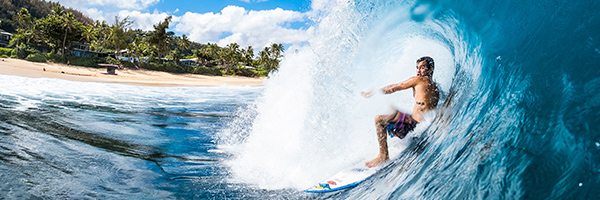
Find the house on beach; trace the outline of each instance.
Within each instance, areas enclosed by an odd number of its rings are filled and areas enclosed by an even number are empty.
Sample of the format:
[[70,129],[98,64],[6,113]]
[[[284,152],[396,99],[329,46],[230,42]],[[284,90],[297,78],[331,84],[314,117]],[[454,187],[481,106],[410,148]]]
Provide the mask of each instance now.
[[9,42],[13,34],[12,34],[1,29],[0,30],[0,47],[7,47],[9,44]]
[[72,45],[71,54],[73,56],[78,57],[82,57],[91,58],[98,57],[103,58],[109,56],[109,53],[100,52],[96,51],[92,51],[88,43],[72,42],[71,47]]
[[186,66],[198,66],[198,58],[192,58],[190,59],[181,59],[180,58],[179,63]]

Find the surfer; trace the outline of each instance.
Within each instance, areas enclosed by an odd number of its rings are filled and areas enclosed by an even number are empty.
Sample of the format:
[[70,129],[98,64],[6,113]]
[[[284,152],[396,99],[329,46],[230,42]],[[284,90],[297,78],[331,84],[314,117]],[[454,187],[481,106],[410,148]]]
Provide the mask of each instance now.
[[[386,86],[381,89],[384,94],[390,94],[399,91],[411,88],[413,89],[413,96],[415,99],[415,104],[413,107],[412,115],[396,110],[394,114],[386,115],[376,115],[375,122],[379,146],[379,153],[376,158],[366,163],[367,167],[374,167],[379,165],[389,159],[386,133],[386,129],[390,136],[395,136],[401,139],[405,137],[407,133],[413,130],[416,126],[416,124],[424,120],[423,114],[433,109],[437,106],[439,99],[439,93],[438,88],[432,78],[434,70],[434,60],[430,57],[426,56],[418,59],[416,69],[417,74],[403,82]],[[360,92],[366,98],[372,96],[372,91]]]

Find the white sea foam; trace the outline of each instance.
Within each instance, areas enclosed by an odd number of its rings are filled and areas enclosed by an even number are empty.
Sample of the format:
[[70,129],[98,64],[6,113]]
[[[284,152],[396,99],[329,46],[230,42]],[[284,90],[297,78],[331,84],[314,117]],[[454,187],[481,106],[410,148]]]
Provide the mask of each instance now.
[[[360,14],[353,10],[353,5],[338,0],[338,5],[334,7],[322,18],[317,20],[314,38],[305,47],[294,47],[287,51],[278,73],[274,74],[266,83],[263,96],[256,101],[257,115],[241,116],[233,126],[222,133],[221,148],[234,154],[233,158],[227,162],[233,173],[232,180],[256,185],[257,187],[269,189],[290,188],[303,189],[355,163],[364,161],[375,156],[378,150],[373,119],[375,115],[389,113],[394,109],[410,112],[414,103],[411,91],[404,91],[391,95],[376,95],[369,99],[362,98],[359,94],[361,90],[379,88],[387,84],[400,82],[415,74],[416,60],[422,56],[432,56],[436,63],[434,78],[445,92],[449,89],[455,69],[451,51],[440,42],[424,32],[428,25],[409,21],[408,14],[398,14],[384,17],[379,22],[366,27],[359,24]],[[394,138],[391,142],[390,152],[396,152],[403,150],[409,141]],[[422,122],[416,129],[417,133],[422,132],[428,125]],[[249,133],[242,137],[237,136],[241,132]],[[250,123],[250,127],[238,125]],[[401,12],[410,12],[406,9]]]
[[151,102],[159,104],[172,104],[180,101],[188,103],[203,103],[210,100],[225,97],[237,95],[240,91],[259,90],[262,88],[256,87],[191,87],[157,87],[139,86],[105,83],[83,82],[78,82],[58,79],[44,78],[32,78],[4,75],[0,75],[0,94],[12,96],[20,100],[24,106],[33,106],[43,100],[70,101],[74,101],[82,103],[89,103],[95,105],[115,105],[134,106],[140,103]]

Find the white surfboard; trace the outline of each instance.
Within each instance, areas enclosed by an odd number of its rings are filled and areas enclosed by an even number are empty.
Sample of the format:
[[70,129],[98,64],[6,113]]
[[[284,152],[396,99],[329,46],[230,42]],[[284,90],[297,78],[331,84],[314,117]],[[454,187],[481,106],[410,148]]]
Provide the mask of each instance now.
[[[388,162],[384,162],[378,166],[372,168],[368,168],[365,163],[367,162],[364,160],[347,169],[341,171],[330,178],[329,178],[303,191],[310,193],[324,193],[333,192],[350,188],[354,187],[358,185],[374,174],[385,165],[389,164]],[[403,140],[398,140],[397,138],[391,139],[388,136],[388,143],[390,160],[394,159],[406,148],[407,144],[413,137],[408,137]],[[399,143],[405,143],[404,145],[399,145]]]
[[361,162],[351,168],[344,170],[325,180],[308,189],[304,190],[305,192],[314,193],[323,193],[332,192],[354,187],[361,183],[380,169],[380,166],[371,168],[366,167],[365,162]]

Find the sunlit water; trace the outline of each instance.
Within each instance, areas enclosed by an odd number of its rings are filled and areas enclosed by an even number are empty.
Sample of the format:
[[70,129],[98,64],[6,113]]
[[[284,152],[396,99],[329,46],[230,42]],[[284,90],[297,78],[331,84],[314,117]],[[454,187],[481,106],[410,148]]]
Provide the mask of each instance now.
[[426,54],[437,61],[433,79],[441,86],[443,97],[437,110],[404,141],[392,140],[392,147],[401,153],[376,174],[358,187],[332,194],[310,196],[318,198],[363,199],[600,199],[600,97],[600,56],[599,1],[593,1],[429,1],[357,0],[353,1],[330,1],[316,21],[315,33],[306,46],[293,48],[284,61],[279,72],[271,77],[255,106],[255,114],[243,115],[219,134],[219,148],[233,155],[224,163],[231,168],[232,179],[269,190],[288,188],[300,190],[358,162],[362,162],[378,154],[373,119],[376,114],[390,113],[393,108],[409,112],[413,102],[411,90],[364,100],[359,92],[399,82],[415,74],[415,61]]
[[229,121],[235,117],[234,112],[247,106],[260,94],[261,88],[243,87],[198,87],[190,88],[129,86],[114,84],[83,83],[49,79],[37,79],[8,76],[0,76],[0,175],[0,197],[12,199],[31,198],[95,198],[140,199],[241,197],[252,194],[252,190],[225,180],[228,174],[221,162],[228,156],[215,148],[215,134]]
[[[0,191],[3,198],[109,198],[158,199],[181,198],[279,199],[331,198],[338,199],[600,199],[600,72],[599,1],[470,1],[457,3],[452,1],[413,1],[357,0],[353,1],[325,1],[323,9],[314,13],[314,34],[306,45],[289,47],[277,73],[272,74],[263,87],[169,88],[141,87],[0,76]],[[398,154],[376,174],[355,188],[325,195],[304,194],[301,190],[347,167],[375,156],[378,149],[372,117],[396,109],[408,111],[414,103],[410,91],[364,99],[359,92],[403,80],[415,74],[415,60],[424,55],[432,56],[436,62],[434,80],[439,83],[443,94],[439,107],[404,140],[391,140],[391,149]]]

